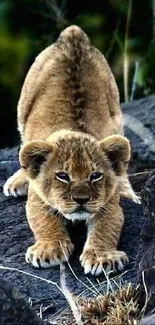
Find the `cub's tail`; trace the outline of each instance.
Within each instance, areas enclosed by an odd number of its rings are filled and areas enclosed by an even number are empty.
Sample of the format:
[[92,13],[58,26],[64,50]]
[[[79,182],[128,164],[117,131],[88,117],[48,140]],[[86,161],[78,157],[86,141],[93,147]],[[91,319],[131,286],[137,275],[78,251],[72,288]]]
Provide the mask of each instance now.
[[85,111],[87,104],[88,95],[86,82],[84,82],[85,76],[87,72],[86,71],[88,68],[89,63],[92,57],[93,47],[91,44],[89,39],[82,29],[77,26],[73,25],[64,30],[60,35],[57,42],[58,46],[60,46],[61,50],[66,58],[66,62],[68,62],[66,70],[66,75],[68,75],[68,83],[70,87],[71,91],[71,97],[74,115],[76,121],[79,129],[82,131],[84,126],[84,117]]
[[[122,115],[119,103],[119,95],[116,83],[106,60],[99,50],[94,47],[85,33],[78,27],[73,25],[65,29],[60,35],[57,41],[39,54],[30,69],[26,77],[21,93],[18,105],[18,127],[24,142],[26,126],[28,120],[31,124],[36,125],[34,120],[41,114],[41,119],[46,118],[45,124],[51,117],[53,112],[60,114],[65,114],[65,116],[70,116],[75,120],[77,129],[83,131],[92,132],[85,129],[85,124],[89,125],[88,120],[93,121],[96,127],[95,134],[98,134],[98,129],[103,130],[102,137],[115,133],[122,133]],[[47,130],[47,136],[49,135]]]

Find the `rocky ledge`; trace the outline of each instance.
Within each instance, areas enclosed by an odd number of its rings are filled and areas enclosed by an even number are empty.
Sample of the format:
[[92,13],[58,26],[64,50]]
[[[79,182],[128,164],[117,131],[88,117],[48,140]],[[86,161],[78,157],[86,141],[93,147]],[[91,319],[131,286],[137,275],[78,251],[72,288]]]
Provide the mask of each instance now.
[[[0,159],[0,212],[1,216],[0,227],[0,265],[5,268],[0,268],[0,325],[17,324],[40,324],[47,321],[51,322],[52,317],[63,310],[67,306],[67,302],[60,288],[60,277],[59,267],[46,270],[41,270],[34,269],[25,263],[24,257],[27,247],[33,243],[33,237],[26,220],[25,213],[25,198],[8,198],[4,197],[2,189],[5,181],[12,173],[18,169],[18,147],[14,148],[1,150]],[[125,135],[130,139],[132,148],[132,156],[129,171],[131,181],[136,191],[142,191],[143,205],[138,205],[126,199],[122,199],[121,202],[125,216],[125,222],[119,245],[122,250],[126,251],[129,256],[130,262],[125,272],[117,276],[117,284],[123,281],[130,282],[134,285],[140,282],[140,302],[143,307],[145,304],[145,314],[151,313],[155,305],[155,270],[154,266],[155,236],[155,172],[153,172],[155,164],[155,147],[154,143],[155,133],[155,96],[142,99],[122,105],[125,124]],[[65,270],[67,283],[70,291],[76,295],[80,294],[94,296],[94,286],[99,290],[103,290],[107,287],[107,283],[103,277],[96,279],[92,277],[86,277],[83,272],[78,259],[84,241],[85,231],[83,224],[75,227],[71,226],[69,230],[77,248],[73,256],[70,261],[71,269],[67,264]],[[150,318],[144,318],[141,324],[150,325],[155,323],[152,314]],[[22,294],[22,299],[17,291],[13,288],[17,288]],[[42,320],[35,315],[37,314],[42,317]]]

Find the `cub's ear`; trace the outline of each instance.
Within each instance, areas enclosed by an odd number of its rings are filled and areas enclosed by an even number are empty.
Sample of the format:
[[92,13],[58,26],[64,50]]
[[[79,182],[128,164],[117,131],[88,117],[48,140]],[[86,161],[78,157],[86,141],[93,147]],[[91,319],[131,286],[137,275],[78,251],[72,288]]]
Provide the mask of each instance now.
[[21,149],[19,155],[19,160],[21,165],[26,171],[28,176],[32,179],[34,179],[39,173],[42,165],[47,159],[50,153],[52,153],[54,154],[55,149],[53,145],[45,141],[41,140],[36,140],[38,141],[30,141],[25,144]]
[[117,135],[113,135],[105,138],[104,140],[100,141],[100,146],[103,152],[104,151],[105,152],[111,164],[113,169],[118,176],[122,175],[126,170],[128,166],[128,163],[130,159],[131,151],[130,144],[127,138]]

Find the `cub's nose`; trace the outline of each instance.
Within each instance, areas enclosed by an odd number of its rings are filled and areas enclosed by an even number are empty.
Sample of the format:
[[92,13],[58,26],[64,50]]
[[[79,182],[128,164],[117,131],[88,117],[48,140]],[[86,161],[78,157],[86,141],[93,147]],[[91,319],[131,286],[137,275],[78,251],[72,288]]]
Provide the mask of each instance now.
[[83,205],[87,203],[90,199],[90,197],[89,196],[85,197],[77,197],[73,196],[72,199],[77,203],[80,205]]

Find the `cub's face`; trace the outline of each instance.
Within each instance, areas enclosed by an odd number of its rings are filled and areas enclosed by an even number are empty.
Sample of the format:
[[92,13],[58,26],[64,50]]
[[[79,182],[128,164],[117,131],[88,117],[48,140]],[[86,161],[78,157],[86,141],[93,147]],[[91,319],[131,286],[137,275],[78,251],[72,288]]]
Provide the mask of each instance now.
[[58,137],[56,141],[52,141],[48,142],[39,140],[29,142],[21,149],[20,156],[21,165],[25,168],[28,177],[34,189],[44,202],[60,212],[68,219],[73,220],[86,220],[93,217],[97,212],[100,213],[109,199],[113,196],[118,184],[118,176],[121,176],[126,170],[130,155],[130,148],[128,140],[120,136],[112,136],[107,138],[100,142],[89,136],[81,133],[71,132],[64,137]]

